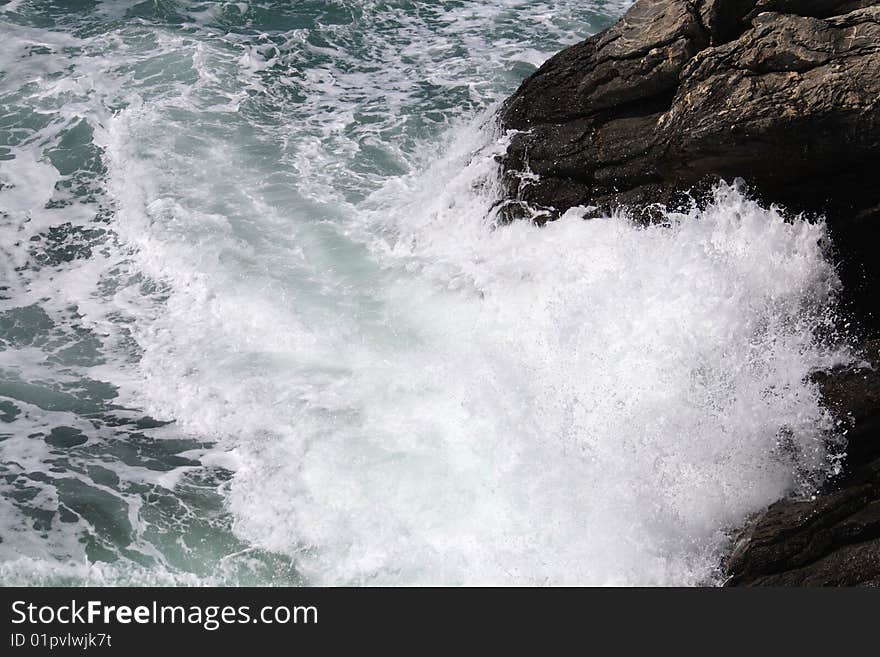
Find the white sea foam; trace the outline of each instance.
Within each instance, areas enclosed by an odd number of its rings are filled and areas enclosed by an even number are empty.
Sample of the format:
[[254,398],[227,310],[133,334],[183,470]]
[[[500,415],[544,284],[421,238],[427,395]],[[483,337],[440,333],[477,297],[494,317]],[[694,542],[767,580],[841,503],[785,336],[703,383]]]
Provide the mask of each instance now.
[[[329,251],[295,256],[324,260],[324,293],[317,305],[303,304],[272,260],[289,251],[261,253],[268,261],[247,275],[222,253],[243,248],[229,224],[144,195],[141,181],[156,179],[130,151],[132,129],[150,116],[135,112],[118,118],[107,143],[120,205],[120,232],[138,243],[140,266],[172,286],[162,313],[137,331],[143,350],[141,404],[160,417],[172,417],[195,434],[214,435],[241,460],[228,499],[240,535],[264,549],[297,555],[301,569],[318,583],[467,583],[689,584],[710,581],[729,528],[798,485],[797,472],[821,472],[827,465],[824,442],[833,428],[807,375],[841,357],[820,345],[816,331],[827,326],[836,277],[823,255],[824,228],[759,207],[734,188],[722,187],[708,210],[669,217],[669,225],[640,228],[621,216],[583,222],[575,210],[543,229],[524,223],[495,228],[487,218],[494,162],[485,129],[462,128],[442,162],[424,172],[394,180],[358,207],[347,238],[331,233]],[[346,274],[333,268],[361,268],[354,297]],[[369,240],[370,260],[355,244]]]

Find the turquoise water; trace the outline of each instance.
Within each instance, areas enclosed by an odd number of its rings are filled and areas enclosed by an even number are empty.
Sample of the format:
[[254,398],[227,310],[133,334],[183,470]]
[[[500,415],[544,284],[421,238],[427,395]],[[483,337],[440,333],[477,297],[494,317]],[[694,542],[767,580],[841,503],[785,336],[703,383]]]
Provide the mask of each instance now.
[[846,356],[817,339],[832,323],[837,276],[824,255],[823,225],[792,222],[722,185],[710,210],[669,217],[669,225],[640,229],[618,216],[583,223],[574,213],[545,229],[493,224],[497,156],[506,144],[492,117],[497,104],[550,54],[610,24],[630,2],[529,1],[115,2],[0,2],[0,502],[0,577],[4,584],[692,584],[712,582],[732,530],[753,512],[792,489],[808,487],[832,465],[824,447],[834,428],[806,374]]

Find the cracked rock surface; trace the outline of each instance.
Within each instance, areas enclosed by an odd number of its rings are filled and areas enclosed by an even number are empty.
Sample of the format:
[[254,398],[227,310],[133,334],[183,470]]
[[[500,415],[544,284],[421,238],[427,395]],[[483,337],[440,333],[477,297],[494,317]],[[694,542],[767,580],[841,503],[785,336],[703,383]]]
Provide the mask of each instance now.
[[[501,166],[504,192],[499,215],[508,220],[527,218],[542,224],[577,206],[596,206],[601,212],[623,205],[650,218],[650,207],[676,205],[687,191],[696,197],[717,179],[744,178],[755,196],[794,211],[826,216],[836,250],[834,256],[844,285],[843,308],[869,336],[880,334],[880,260],[874,253],[880,241],[880,0],[639,0],[613,27],[555,55],[536,71],[502,107],[498,120],[512,137]],[[839,369],[819,375],[827,406],[849,427],[845,472],[814,500],[782,500],[757,517],[745,531],[725,566],[730,585],[880,585],[880,342],[868,342],[865,364],[856,369]]]

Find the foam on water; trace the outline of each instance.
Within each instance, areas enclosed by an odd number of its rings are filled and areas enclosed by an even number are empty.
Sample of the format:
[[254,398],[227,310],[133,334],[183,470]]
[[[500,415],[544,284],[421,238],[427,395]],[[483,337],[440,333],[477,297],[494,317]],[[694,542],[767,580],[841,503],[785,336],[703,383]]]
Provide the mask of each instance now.
[[[493,223],[497,156],[506,144],[491,120],[495,105],[533,65],[586,29],[596,30],[629,3],[506,2],[321,2],[291,10],[286,3],[162,3],[149,15],[140,4],[97,7],[107,34],[33,27],[27,20],[7,20],[15,39],[2,88],[18,111],[0,163],[4,266],[2,384],[4,495],[0,577],[15,582],[419,584],[691,584],[711,582],[730,535],[750,514],[791,491],[809,494],[834,465],[834,427],[808,375],[848,357],[832,340],[837,277],[826,257],[826,228],[759,207],[735,186],[721,185],[710,208],[669,216],[666,224],[642,228],[621,215],[583,222],[580,209],[545,227]],[[33,68],[21,68],[38,41],[42,49]],[[25,17],[26,1],[4,9]]]

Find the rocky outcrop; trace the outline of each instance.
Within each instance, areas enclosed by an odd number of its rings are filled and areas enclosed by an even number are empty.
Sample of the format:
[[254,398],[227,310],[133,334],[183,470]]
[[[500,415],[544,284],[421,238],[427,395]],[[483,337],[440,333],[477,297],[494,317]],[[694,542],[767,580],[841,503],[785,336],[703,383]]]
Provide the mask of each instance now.
[[683,192],[700,189],[719,178],[744,178],[757,196],[792,209],[826,215],[842,258],[841,271],[851,307],[861,309],[864,323],[880,327],[880,265],[874,265],[872,246],[880,237],[880,186],[875,179],[880,168],[880,0],[640,0],[613,27],[550,58],[503,106],[499,120],[513,135],[502,164],[505,193],[500,215],[507,219],[527,217],[542,223],[575,206],[643,208],[648,203],[676,204]]
[[[859,322],[866,335],[880,333],[880,261],[874,253],[880,230],[880,0],[640,0],[613,27],[550,58],[503,106],[498,119],[512,138],[501,164],[504,194],[499,213],[504,220],[527,218],[542,224],[579,205],[601,212],[622,206],[650,221],[657,208],[696,198],[720,178],[745,178],[754,195],[792,211],[826,216],[837,250],[838,267],[844,284],[844,309]],[[746,527],[725,565],[729,585],[880,585],[880,342],[868,342],[865,364],[819,374],[827,406],[849,426],[844,469],[814,500],[780,500]]]
[[757,517],[743,533],[726,565],[729,585],[764,586],[806,586],[865,585],[880,586],[880,370],[873,364],[880,364],[880,342],[869,344],[866,363],[856,367],[841,368],[819,375],[826,405],[848,424],[845,469],[825,493],[811,500],[788,499],[779,501]]

